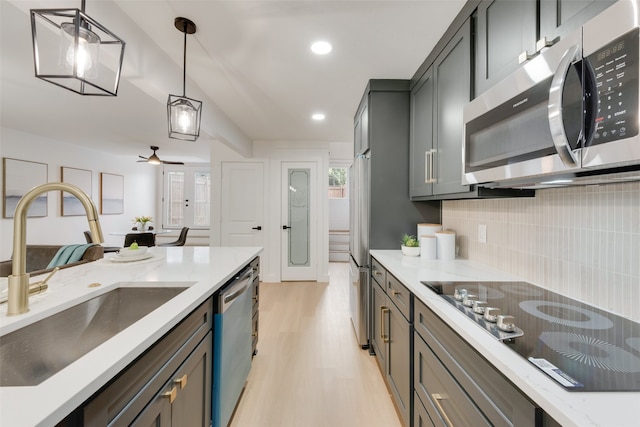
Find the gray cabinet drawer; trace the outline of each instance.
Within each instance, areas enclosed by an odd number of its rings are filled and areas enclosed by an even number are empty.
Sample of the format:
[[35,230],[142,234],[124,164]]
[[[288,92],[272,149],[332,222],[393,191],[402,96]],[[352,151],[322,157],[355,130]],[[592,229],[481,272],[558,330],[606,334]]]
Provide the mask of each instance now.
[[418,400],[424,402],[426,411],[435,425],[444,427],[451,426],[488,426],[492,425],[447,370],[444,366],[419,335],[414,334],[414,388],[419,398]]
[[411,293],[399,280],[389,273],[387,273],[387,286],[386,291],[390,300],[395,304],[408,321],[411,319],[411,309],[410,305],[411,301]]
[[384,289],[386,289],[386,275],[387,273],[385,269],[375,258],[371,258],[371,275],[374,280]]
[[429,394],[438,392],[429,388],[431,380],[422,373],[422,378],[419,377],[421,368],[419,357],[423,357],[419,351],[419,343],[426,343],[432,355],[436,357],[490,423],[496,426],[534,426],[537,408],[527,397],[456,333],[420,301],[416,299],[414,308],[415,350],[415,367],[414,386],[420,395],[420,384],[425,384],[425,391]]

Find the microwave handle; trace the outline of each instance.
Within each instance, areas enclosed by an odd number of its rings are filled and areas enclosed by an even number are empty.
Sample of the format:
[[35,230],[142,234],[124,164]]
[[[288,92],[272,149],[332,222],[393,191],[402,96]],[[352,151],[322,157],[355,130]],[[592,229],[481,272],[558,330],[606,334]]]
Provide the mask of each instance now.
[[570,146],[565,132],[562,114],[562,94],[567,74],[573,61],[580,60],[580,48],[577,44],[566,50],[553,77],[549,92],[548,115],[549,124],[554,145],[559,156],[563,163],[569,167],[574,167],[579,165],[579,160],[577,159]]

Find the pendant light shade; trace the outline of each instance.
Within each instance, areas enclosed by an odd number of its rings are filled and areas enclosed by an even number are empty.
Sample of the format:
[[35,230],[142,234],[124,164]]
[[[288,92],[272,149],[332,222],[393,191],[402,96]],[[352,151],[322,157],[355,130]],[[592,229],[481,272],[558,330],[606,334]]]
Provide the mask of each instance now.
[[184,34],[183,69],[183,96],[169,95],[167,106],[169,138],[191,141],[195,141],[199,137],[202,108],[202,102],[197,100],[186,97],[185,91],[186,79],[186,44],[187,34],[193,34],[197,31],[195,24],[187,18],[177,17],[174,22],[175,27]]
[[79,94],[83,95],[116,96],[123,62],[125,42],[95,20],[85,14],[85,0],[81,1],[81,9],[34,9],[30,10],[35,73],[36,77]]

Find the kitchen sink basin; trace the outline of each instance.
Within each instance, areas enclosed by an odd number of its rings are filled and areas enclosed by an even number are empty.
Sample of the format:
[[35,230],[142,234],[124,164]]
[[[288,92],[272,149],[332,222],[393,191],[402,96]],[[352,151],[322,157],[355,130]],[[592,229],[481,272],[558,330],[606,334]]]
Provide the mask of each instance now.
[[188,287],[148,286],[129,286],[117,288],[10,333],[0,338],[0,386],[31,386],[39,384],[90,351],[185,290]]

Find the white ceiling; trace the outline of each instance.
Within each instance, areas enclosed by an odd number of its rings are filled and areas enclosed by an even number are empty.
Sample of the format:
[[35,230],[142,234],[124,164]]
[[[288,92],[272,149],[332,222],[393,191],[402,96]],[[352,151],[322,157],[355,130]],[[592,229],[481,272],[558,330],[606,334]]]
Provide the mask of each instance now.
[[[29,16],[29,8],[79,8],[81,0],[1,0],[1,122],[3,126],[126,155],[149,154],[148,145],[159,145],[159,157],[167,160],[208,161],[210,140],[221,140],[241,152],[254,140],[351,142],[353,130],[353,116],[368,80],[374,78],[410,79],[463,5],[465,0],[377,1],[328,1],[86,0],[86,12],[126,41],[125,60],[118,96],[114,98],[80,96],[34,78]],[[187,38],[187,74],[186,95],[204,101],[201,139],[194,143],[172,140],[167,137],[166,102],[169,93],[181,95],[182,88],[183,34],[174,28],[173,21],[179,15],[195,21],[199,31]],[[310,52],[310,44],[319,38],[331,42],[335,48],[328,56],[317,56]],[[313,112],[324,112],[327,118],[324,122],[313,122],[310,117]]]

